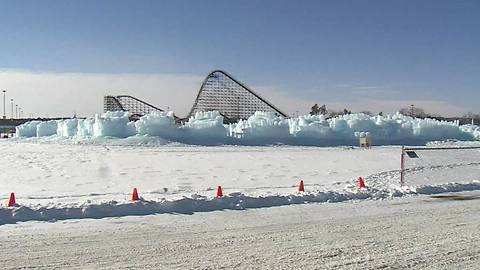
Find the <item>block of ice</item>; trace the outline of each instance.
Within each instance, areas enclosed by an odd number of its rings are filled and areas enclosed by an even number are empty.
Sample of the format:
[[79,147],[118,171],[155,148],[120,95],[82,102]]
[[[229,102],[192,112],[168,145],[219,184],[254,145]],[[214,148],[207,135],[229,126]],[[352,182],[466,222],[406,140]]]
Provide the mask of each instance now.
[[152,113],[142,116],[139,120],[135,122],[136,132],[140,135],[146,135],[162,137],[169,138],[173,138],[178,131],[176,126],[173,112],[152,112]]
[[59,120],[57,123],[57,135],[63,137],[72,137],[76,135],[77,133],[78,119],[74,118],[72,119]]
[[53,120],[49,120],[51,121],[45,121],[38,124],[36,128],[37,128],[36,135],[38,137],[50,136],[58,134],[57,133],[57,121]]
[[194,116],[190,117],[188,121],[181,126],[180,126],[178,131],[177,136],[179,142],[191,144],[212,145],[225,144],[227,139],[228,134],[226,128],[223,124],[223,116],[217,111],[211,111],[209,112],[196,112]]
[[240,139],[241,143],[250,145],[261,144],[288,143],[287,142],[290,138],[289,124],[288,120],[278,116],[271,112],[257,112],[246,120],[241,120],[237,123],[229,126],[229,135],[236,138]]
[[16,137],[33,137],[37,136],[37,125],[41,123],[41,121],[35,121],[30,121],[16,127]]
[[95,119],[93,118],[87,118],[85,119],[80,119],[78,120],[77,131],[77,136],[80,137],[88,137],[93,136],[94,132],[93,125],[94,127]]
[[101,115],[96,114],[93,126],[93,137],[109,137],[124,138],[135,135],[136,133],[135,123],[130,121],[128,112],[119,111],[117,112],[107,112]]

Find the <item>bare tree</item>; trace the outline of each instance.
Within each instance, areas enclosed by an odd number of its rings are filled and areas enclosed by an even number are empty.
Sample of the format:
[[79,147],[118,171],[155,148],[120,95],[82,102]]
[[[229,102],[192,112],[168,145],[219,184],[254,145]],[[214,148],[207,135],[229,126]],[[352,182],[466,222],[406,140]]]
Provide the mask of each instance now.
[[313,115],[320,115],[318,114],[326,115],[328,112],[325,104],[319,107],[318,104],[314,104],[311,109],[311,110],[310,114]]
[[462,116],[465,118],[478,119],[480,119],[480,114],[476,114],[471,112],[468,112]]
[[359,112],[365,114],[369,116],[373,116],[373,113],[372,112],[367,110],[362,110],[364,111]]
[[424,109],[417,107],[416,107],[412,104],[411,106],[407,108],[403,108],[399,110],[400,113],[407,116],[422,118],[429,117],[430,115],[425,112]]

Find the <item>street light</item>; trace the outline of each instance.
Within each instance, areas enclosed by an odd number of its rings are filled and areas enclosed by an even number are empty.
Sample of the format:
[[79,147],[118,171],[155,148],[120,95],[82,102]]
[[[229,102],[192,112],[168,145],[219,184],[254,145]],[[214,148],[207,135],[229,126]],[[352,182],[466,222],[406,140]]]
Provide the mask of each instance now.
[[18,104],[16,104],[15,107],[15,118],[18,119]]
[[13,98],[10,99],[11,103],[11,119],[13,119]]
[[6,90],[2,90],[3,94],[3,119],[6,119],[6,107],[5,109],[6,103]]

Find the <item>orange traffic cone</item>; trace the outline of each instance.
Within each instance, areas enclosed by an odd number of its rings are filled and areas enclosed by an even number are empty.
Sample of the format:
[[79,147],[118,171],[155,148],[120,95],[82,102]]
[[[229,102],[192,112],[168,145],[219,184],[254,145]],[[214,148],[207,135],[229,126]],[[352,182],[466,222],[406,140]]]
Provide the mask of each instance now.
[[302,179],[300,182],[298,191],[300,192],[304,192],[305,191],[304,186],[304,182]]
[[219,198],[223,197],[223,191],[221,186],[218,186],[216,197]]
[[364,181],[362,177],[359,177],[358,182],[359,180],[359,189],[365,188],[365,184]]
[[9,201],[8,203],[8,207],[14,207],[16,205],[15,194],[12,192],[10,195]]
[[139,199],[137,188],[134,188],[133,191],[132,195],[132,199],[130,200],[134,201],[138,201]]

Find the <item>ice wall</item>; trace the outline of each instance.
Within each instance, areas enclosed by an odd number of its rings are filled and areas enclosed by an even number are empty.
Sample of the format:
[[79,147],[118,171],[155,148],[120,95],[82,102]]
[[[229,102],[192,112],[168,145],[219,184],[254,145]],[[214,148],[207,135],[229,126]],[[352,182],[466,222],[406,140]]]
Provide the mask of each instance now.
[[96,115],[95,120],[93,124],[93,136],[98,137],[109,137],[124,138],[132,136],[137,134],[135,123],[130,121],[128,112],[108,112],[102,115]]
[[176,126],[173,112],[153,112],[153,113],[142,116],[139,120],[135,122],[136,132],[141,135],[145,135],[174,138],[177,128]]
[[30,121],[28,122],[23,124],[16,127],[16,136],[19,137],[36,137],[37,135],[37,126],[42,122],[40,121]]
[[327,119],[322,115],[307,115],[294,118],[286,119],[269,112],[257,112],[247,119],[228,125],[223,125],[223,116],[218,112],[198,112],[186,122],[181,124],[176,124],[173,112],[157,112],[145,115],[135,122],[129,121],[129,114],[125,112],[109,112],[87,119],[72,119],[46,122],[32,121],[17,127],[17,137],[38,137],[54,135],[55,125],[57,137],[92,138],[104,137],[125,138],[135,136],[157,137],[169,141],[189,144],[208,145],[235,144],[242,145],[265,145],[278,144],[328,146],[349,145],[358,145],[358,137],[369,136],[374,145],[390,145],[394,144],[421,145],[431,141],[454,140],[470,141],[475,140],[480,140],[480,127],[471,125],[460,126],[457,122],[448,122],[431,119],[424,119],[414,118],[398,114],[372,117],[364,114],[350,114]]
[[290,138],[289,125],[289,121],[281,117],[277,116],[272,112],[257,112],[246,120],[241,120],[237,123],[229,125],[229,136],[235,138],[244,144],[253,145],[264,144],[287,143]]
[[53,120],[49,120],[51,121],[47,121],[39,123],[36,127],[36,136],[39,137],[49,136],[56,135],[57,133],[57,127],[58,129],[57,121]]
[[228,135],[226,127],[223,124],[223,116],[221,116],[219,112],[215,111],[210,112],[196,112],[194,116],[190,117],[188,121],[181,126],[180,125],[179,132],[177,137],[177,141],[184,143],[192,144],[207,145],[213,145],[226,144],[228,139]]
[[57,135],[63,137],[72,137],[76,135],[77,133],[78,119],[74,119],[59,120],[57,123]]

